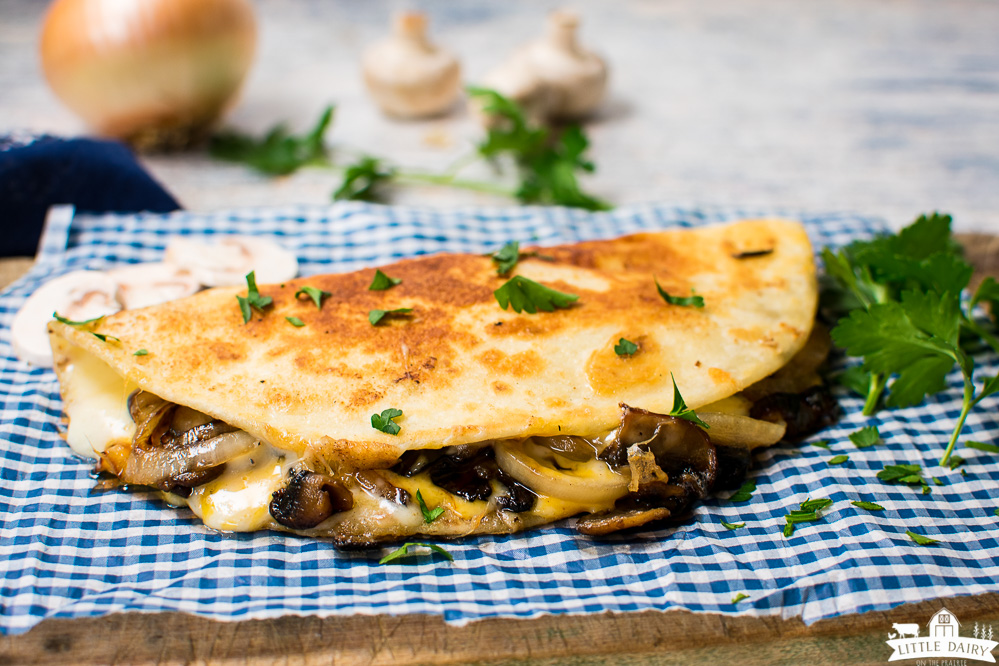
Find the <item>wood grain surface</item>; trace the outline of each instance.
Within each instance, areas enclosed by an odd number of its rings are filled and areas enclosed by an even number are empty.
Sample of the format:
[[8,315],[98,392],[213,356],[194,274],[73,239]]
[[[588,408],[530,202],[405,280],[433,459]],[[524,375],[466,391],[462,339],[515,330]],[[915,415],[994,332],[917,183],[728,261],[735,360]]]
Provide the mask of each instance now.
[[[384,664],[394,666],[410,664],[621,664],[737,664],[741,666],[885,664],[892,650],[885,644],[893,622],[924,622],[944,605],[965,624],[973,621],[999,624],[999,593],[905,604],[888,611],[846,616],[805,625],[800,619],[699,614],[683,611],[551,616],[527,620],[484,620],[461,627],[447,626],[439,616],[404,616],[296,617],[224,623],[180,614],[117,614],[101,618],[45,620],[24,635],[0,637],[0,666],[19,664],[213,664]],[[979,280],[985,275],[999,276],[999,238],[986,234],[958,234]],[[0,289],[28,269],[31,260],[0,259]]]

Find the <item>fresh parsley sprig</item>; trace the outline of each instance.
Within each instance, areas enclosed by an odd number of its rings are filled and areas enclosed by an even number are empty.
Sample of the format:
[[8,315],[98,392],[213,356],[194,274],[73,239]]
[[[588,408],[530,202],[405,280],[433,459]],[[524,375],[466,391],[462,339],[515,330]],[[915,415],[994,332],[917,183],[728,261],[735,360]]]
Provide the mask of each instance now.
[[369,321],[373,326],[377,326],[385,317],[408,314],[412,312],[414,308],[399,308],[395,309],[389,310],[376,309],[370,310],[368,315]]
[[[70,320],[61,316],[57,312],[53,312],[53,318],[62,323],[81,329],[89,329],[91,326],[104,319],[104,315],[92,319],[77,321]],[[103,334],[88,330],[89,333],[103,342],[110,340],[116,342],[120,342],[119,338],[107,334]]]
[[213,137],[209,146],[210,155],[220,159],[246,164],[264,173],[272,175],[287,175],[306,165],[328,164],[328,156],[323,137],[332,123],[334,108],[331,104],[324,109],[314,127],[302,136],[292,135],[284,124],[277,125],[261,139],[233,131],[223,131]]
[[922,216],[899,233],[853,243],[836,253],[826,248],[823,254],[827,275],[836,282],[822,294],[826,312],[842,317],[832,332],[833,341],[851,355],[864,358],[861,370],[844,377],[850,387],[866,388],[865,415],[874,413],[887,387],[887,407],[904,407],[921,403],[926,396],[947,388],[946,375],[957,365],[964,379],[962,412],[939,464],[947,464],[970,411],[986,397],[999,390],[999,377],[983,378],[980,385],[976,382],[973,359],[962,343],[961,331],[971,332],[999,351],[999,340],[975,321],[969,308],[979,301],[993,299],[999,292],[999,286],[994,281],[984,285],[972,296],[968,310],[961,306],[960,292],[968,286],[972,271],[950,234],[951,216],[936,213]]
[[247,296],[236,295],[239,304],[243,319],[244,324],[249,322],[252,316],[251,308],[256,309],[263,314],[264,309],[272,305],[273,301],[272,297],[268,296],[261,296],[258,289],[255,278],[255,271],[252,271],[246,275],[247,289]]

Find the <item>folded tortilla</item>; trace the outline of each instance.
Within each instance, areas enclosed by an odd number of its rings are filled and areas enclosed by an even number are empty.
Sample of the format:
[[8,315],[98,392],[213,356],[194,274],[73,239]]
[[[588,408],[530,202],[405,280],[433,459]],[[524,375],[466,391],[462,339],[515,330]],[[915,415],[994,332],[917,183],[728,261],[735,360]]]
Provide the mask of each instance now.
[[[307,277],[259,289],[274,302],[244,323],[236,297],[248,289],[219,288],[158,306],[118,313],[84,327],[53,321],[49,328],[69,424],[68,442],[79,454],[104,457],[105,468],[118,474],[126,465],[136,430],[127,402],[136,389],[249,434],[268,448],[252,462],[228,461],[226,473],[195,488],[186,501],[209,525],[223,529],[281,528],[266,511],[272,497],[302,467],[344,480],[355,506],[299,533],[330,535],[346,544],[419,533],[452,535],[476,531],[510,531],[584,511],[608,509],[606,505],[533,509],[530,518],[465,500],[428,483],[386,472],[394,484],[450,510],[432,523],[420,522],[415,502],[406,502],[404,517],[382,496],[367,507],[351,476],[360,470],[389,470],[408,452],[568,435],[600,440],[619,429],[623,404],[665,415],[673,408],[674,380],[688,406],[695,409],[727,398],[779,370],[803,346],[812,329],[818,300],[812,249],[800,223],[767,218],[693,229],[680,229],[546,248],[524,254],[512,273],[579,298],[568,308],[533,314],[501,309],[493,292],[506,282],[487,255],[437,255],[401,261],[380,269],[401,283],[384,291],[369,290],[375,270]],[[395,436],[373,428],[371,417],[388,409],[402,410]],[[703,308],[666,303],[656,284],[673,297],[703,297]],[[306,285],[329,293],[319,306],[298,291]],[[369,311],[411,308],[371,325]],[[621,337],[638,345],[635,354],[621,355],[614,350]]]

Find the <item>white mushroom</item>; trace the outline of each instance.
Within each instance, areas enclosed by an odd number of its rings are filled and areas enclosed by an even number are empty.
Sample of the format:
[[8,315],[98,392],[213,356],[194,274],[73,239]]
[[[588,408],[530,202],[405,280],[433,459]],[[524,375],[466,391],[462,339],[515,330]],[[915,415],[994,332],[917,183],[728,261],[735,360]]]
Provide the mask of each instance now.
[[31,365],[51,368],[53,361],[46,328],[47,323],[52,320],[54,311],[65,318],[75,321],[83,321],[115,313],[121,308],[115,297],[118,285],[105,273],[98,271],[81,270],[69,273],[46,282],[31,295],[17,313],[11,325],[11,340],[14,351],[18,358]]
[[394,17],[392,35],[370,47],[363,56],[362,69],[365,82],[371,95],[386,114],[403,118],[414,118],[438,115],[448,110],[454,103],[460,93],[460,65],[452,54],[430,43],[426,35],[426,16],[418,13],[401,13]]
[[298,272],[298,262],[296,256],[269,239],[246,236],[227,236],[210,245],[187,237],[180,236],[170,239],[167,246],[164,261],[185,270],[201,284],[209,287],[245,285],[245,276],[253,270],[258,284],[278,283],[294,278]]
[[577,40],[578,16],[572,12],[561,10],[549,15],[546,33],[543,37],[518,49],[505,63],[487,75],[483,81],[484,87],[493,89],[522,105],[533,120],[542,122],[547,121],[579,118],[593,111],[603,99],[606,90],[607,70],[605,62],[598,56],[580,46]]
[[134,309],[158,304],[191,295],[199,291],[201,286],[198,280],[188,271],[173,264],[165,263],[141,263],[109,271],[108,275],[117,283],[116,298],[124,309]]

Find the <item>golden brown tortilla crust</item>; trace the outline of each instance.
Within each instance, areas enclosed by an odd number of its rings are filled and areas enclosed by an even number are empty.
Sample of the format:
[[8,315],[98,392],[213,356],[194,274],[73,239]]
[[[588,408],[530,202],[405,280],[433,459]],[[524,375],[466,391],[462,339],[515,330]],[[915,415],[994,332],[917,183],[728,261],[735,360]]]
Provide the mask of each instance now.
[[[492,292],[504,283],[489,258],[475,255],[439,255],[401,261],[381,269],[402,283],[386,291],[368,291],[375,269],[303,278],[284,284],[259,287],[275,303],[244,325],[235,296],[247,289],[215,289],[164,305],[120,313],[100,321],[95,331],[118,337],[121,343],[104,343],[88,333],[53,321],[51,331],[96,354],[119,372],[164,398],[194,407],[293,450],[310,449],[335,465],[370,467],[391,464],[403,451],[530,434],[599,434],[617,426],[620,403],[666,412],[672,404],[671,371],[689,405],[696,407],[724,397],[774,372],[803,345],[814,319],[817,294],[812,250],[800,224],[779,220],[755,220],[726,225],[632,235],[616,239],[537,249],[544,257],[524,257],[514,272],[580,297],[572,308],[534,315],[500,310]],[[391,407],[403,410],[400,435],[391,437],[370,427],[370,415]],[[653,278],[671,295],[688,296],[693,289],[706,300],[704,309],[669,305],[658,295]],[[377,327],[368,322],[370,309],[413,308],[412,314],[387,316]],[[296,291],[306,284],[330,292],[320,308]],[[612,348],[621,336],[640,345],[632,357],[617,356]],[[738,253],[774,250],[768,254],[737,259]],[[290,325],[289,315],[303,320],[303,328]],[[149,351],[144,357],[131,354],[140,347]]]

